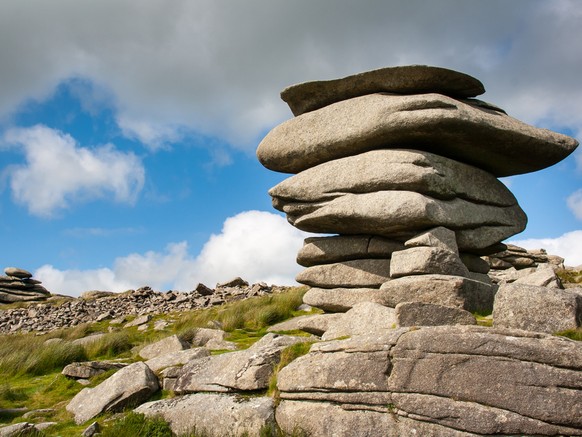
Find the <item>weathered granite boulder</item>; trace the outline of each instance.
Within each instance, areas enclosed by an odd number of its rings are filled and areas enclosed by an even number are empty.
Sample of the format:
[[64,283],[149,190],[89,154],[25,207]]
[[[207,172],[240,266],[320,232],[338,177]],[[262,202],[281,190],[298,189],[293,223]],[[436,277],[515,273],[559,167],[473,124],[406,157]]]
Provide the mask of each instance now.
[[474,326],[441,326],[439,327],[405,328],[389,331],[381,335],[370,335],[314,344],[307,355],[298,358],[279,372],[278,385],[282,401],[276,411],[277,423],[286,432],[304,430],[314,435],[363,436],[433,435],[438,436],[517,435],[582,435],[582,422],[578,412],[582,404],[582,343],[562,338],[516,330],[489,328]]
[[494,325],[498,327],[523,329],[533,331],[552,333],[570,329],[575,329],[582,326],[582,288],[563,290],[539,286],[513,283],[513,284],[501,284],[495,298],[493,313]]
[[355,305],[359,303],[368,302],[380,303],[384,302],[381,291],[376,288],[336,288],[328,289],[312,287],[306,293],[303,297],[303,302],[328,312],[346,312]]
[[299,273],[296,277],[297,282],[315,287],[328,288],[339,288],[337,287],[358,288],[366,287],[375,288],[379,288],[382,284],[390,279],[390,259],[360,259],[328,264],[323,264],[309,267]]
[[117,412],[130,405],[136,405],[146,400],[159,389],[158,381],[156,377],[146,364],[142,362],[136,362],[122,369],[94,388],[85,388],[70,401],[65,409],[74,415],[75,423],[80,424],[106,411]]
[[274,128],[259,144],[257,155],[263,166],[275,171],[296,173],[324,162],[380,148],[401,148],[412,147],[434,153],[481,168],[497,176],[507,176],[535,171],[551,166],[568,156],[579,145],[573,138],[525,124],[497,110],[486,108],[469,100],[462,101],[436,93],[417,95],[402,95],[372,94],[345,100],[289,120]]
[[174,386],[174,391],[179,394],[183,394],[201,391],[220,392],[245,391],[252,391],[266,388],[273,370],[279,359],[281,351],[289,345],[302,341],[306,341],[306,337],[298,337],[286,336],[270,333],[249,348],[245,350],[216,355],[193,360],[183,366]]
[[235,395],[204,393],[199,393],[145,403],[134,411],[152,417],[160,417],[170,424],[172,432],[178,435],[186,435],[194,430],[210,437],[216,437],[231,436],[235,437],[264,435],[260,432],[274,432],[275,425],[274,416],[274,400],[270,397],[239,397]]
[[88,361],[86,362],[76,362],[66,365],[63,369],[61,373],[69,378],[80,379],[88,379],[112,369],[120,369],[128,365],[125,363],[109,361]]
[[195,348],[171,352],[158,355],[146,361],[145,364],[154,372],[158,372],[163,369],[168,367],[186,364],[191,361],[197,359],[210,356],[210,349],[202,347]]
[[164,355],[175,352],[184,350],[190,348],[190,345],[185,341],[181,339],[176,335],[172,335],[158,341],[154,343],[149,344],[145,346],[139,351],[139,355],[146,360],[154,358],[158,356]]
[[431,303],[415,302],[403,302],[396,305],[394,316],[396,321],[396,325],[402,327],[415,326],[461,325],[476,325],[476,318],[468,311],[458,308],[439,305]]
[[191,341],[192,346],[203,346],[207,349],[212,350],[237,350],[236,343],[225,340],[226,332],[219,329],[197,328],[194,336]]
[[532,285],[544,287],[555,288],[559,289],[563,288],[560,280],[556,274],[554,269],[551,265],[547,264],[541,264],[537,266],[535,271],[530,274],[520,277],[514,281],[515,284],[519,284]]
[[443,226],[455,231],[459,250],[471,252],[486,248],[525,229],[526,221],[525,213],[517,205],[505,207],[475,203],[459,198],[448,200],[441,200],[420,193],[409,191],[380,191],[356,194],[352,193],[341,194],[332,199],[319,203],[296,203],[287,205],[284,210],[290,223],[299,229],[310,232],[348,234],[352,233],[371,234],[406,240],[429,228]]
[[409,66],[389,67],[365,72],[334,80],[305,82],[285,88],[281,93],[281,98],[288,104],[294,115],[299,115],[305,112],[309,112],[339,101],[363,95],[382,92],[404,94],[423,94],[429,92],[436,92],[454,97],[474,97],[485,92],[483,85],[480,81],[466,74],[444,68],[421,65],[413,65]]
[[[390,389],[393,393],[393,401],[397,408],[423,419],[461,430],[479,434],[582,435],[582,417],[579,413],[582,403],[582,347],[580,343],[549,336],[532,336],[522,331],[498,330],[487,328],[461,326],[426,328],[409,332],[402,336],[392,350],[392,369],[389,380]],[[451,411],[444,417],[441,411]],[[406,394],[399,397],[396,393]]]
[[516,205],[517,201],[507,187],[491,174],[478,168],[432,153],[417,150],[397,149],[380,149],[332,160],[310,168],[284,180],[269,190],[275,208],[286,212],[286,205],[317,203],[332,199],[343,193],[355,194],[382,191],[413,191],[442,200],[450,200],[457,197],[471,202],[505,207]]
[[362,302],[355,305],[348,311],[329,324],[328,328],[322,336],[322,340],[329,340],[341,337],[366,334],[379,333],[393,329],[396,325],[395,310],[376,303],[368,302]]
[[324,402],[283,400],[277,409],[276,414],[277,423],[283,431],[291,435],[302,431],[311,436],[364,437],[391,437],[414,436],[452,437],[466,437],[475,435],[434,424],[404,417],[393,414],[391,408],[385,406],[373,408],[368,405],[330,403]]
[[305,239],[304,244],[298,253],[297,258],[297,263],[305,267],[308,267],[316,265],[333,263],[358,259],[367,259],[380,258],[389,259],[394,251],[404,249],[403,243],[378,236],[362,235],[340,235],[342,236],[318,237],[310,237]]
[[394,252],[390,264],[390,274],[391,278],[423,274],[437,274],[468,277],[469,271],[461,260],[457,253],[441,247],[421,247],[413,247],[400,251]]
[[493,303],[496,287],[476,280],[458,276],[438,275],[417,275],[394,279],[383,284],[380,289],[379,297],[382,304],[393,307],[402,302],[419,302],[430,303],[459,308],[472,312],[490,312],[493,308]]

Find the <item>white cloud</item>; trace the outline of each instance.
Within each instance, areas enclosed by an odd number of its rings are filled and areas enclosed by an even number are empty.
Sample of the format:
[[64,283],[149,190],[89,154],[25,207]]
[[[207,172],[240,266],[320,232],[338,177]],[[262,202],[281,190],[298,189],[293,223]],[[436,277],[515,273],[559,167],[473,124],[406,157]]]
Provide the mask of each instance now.
[[264,281],[270,284],[285,285],[295,284],[294,278],[301,268],[296,264],[295,257],[306,234],[292,227],[280,215],[259,211],[247,211],[226,219],[220,234],[211,236],[197,256],[189,254],[187,242],[170,243],[163,252],[150,251],[143,254],[132,254],[115,260],[113,267],[91,270],[59,270],[50,265],[46,265],[37,270],[34,276],[42,281],[51,292],[72,295],[78,295],[87,290],[106,290],[118,292],[146,285],[158,290],[171,289],[186,291],[192,290],[199,281],[213,287],[217,283],[239,276],[252,283]]
[[111,92],[119,124],[125,133],[155,147],[192,131],[220,138],[250,150],[264,131],[291,114],[277,95],[282,88],[301,81],[333,78],[380,66],[425,63],[458,69],[479,77],[490,91],[484,96],[525,121],[567,127],[579,133],[582,127],[582,91],[578,77],[582,67],[582,6],[578,0],[530,0],[469,2],[462,0],[427,2],[423,0],[355,2],[351,0],[249,0],[245,1],[185,0],[136,2],[132,0],[103,0],[95,2],[28,0],[3,0],[0,5],[0,114],[9,114],[29,98],[41,99],[51,94],[57,84],[71,77],[83,77]]
[[144,185],[145,171],[140,160],[132,153],[126,153],[116,150],[113,145],[109,144],[91,149],[79,146],[71,136],[41,125],[29,128],[10,129],[4,136],[3,142],[21,148],[25,156],[26,164],[12,166],[6,170],[13,196],[17,202],[26,206],[30,213],[39,216],[50,216],[67,207],[74,201],[86,201],[111,195],[117,202],[133,204]]
[[568,232],[557,238],[552,238],[530,239],[510,241],[513,244],[528,249],[538,249],[542,248],[546,250],[548,254],[557,255],[563,257],[565,260],[565,264],[571,266],[577,266],[582,264],[582,230],[578,230],[574,231]]

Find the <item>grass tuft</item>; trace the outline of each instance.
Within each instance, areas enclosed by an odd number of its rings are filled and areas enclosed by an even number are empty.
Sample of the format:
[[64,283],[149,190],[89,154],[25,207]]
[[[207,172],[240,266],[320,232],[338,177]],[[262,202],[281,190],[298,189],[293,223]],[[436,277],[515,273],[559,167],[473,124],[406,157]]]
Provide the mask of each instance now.
[[224,331],[231,332],[238,329],[259,330],[268,326],[292,317],[295,310],[302,303],[302,299],[307,289],[306,287],[296,287],[285,293],[269,295],[232,302],[220,307],[204,310],[193,311],[181,317],[175,324],[176,331],[179,335],[193,328],[200,327],[207,327],[214,322],[218,322]]
[[267,393],[270,396],[274,397],[277,402],[279,394],[277,386],[277,379],[279,371],[293,361],[301,356],[305,355],[309,352],[313,342],[299,342],[301,343],[296,343],[285,348],[281,353],[279,363],[276,367],[269,381],[269,387]]
[[554,335],[565,337],[574,340],[578,341],[582,341],[582,328],[577,328],[575,329],[571,329],[558,332]]
[[131,412],[122,419],[115,422],[111,425],[104,427],[101,433],[101,437],[134,437],[138,436],[159,437],[172,437],[173,434],[168,423],[159,418],[150,418],[140,414]]
[[556,274],[563,283],[570,283],[577,284],[582,283],[582,271],[578,271],[566,269],[557,269]]

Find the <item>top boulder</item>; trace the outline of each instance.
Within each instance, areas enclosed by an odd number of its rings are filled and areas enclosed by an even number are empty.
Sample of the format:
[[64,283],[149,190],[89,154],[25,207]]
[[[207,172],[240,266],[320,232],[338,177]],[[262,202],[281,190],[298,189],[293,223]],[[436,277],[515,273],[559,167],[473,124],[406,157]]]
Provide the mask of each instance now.
[[475,78],[466,74],[444,68],[421,65],[389,67],[361,73],[334,80],[305,82],[288,87],[281,92],[281,97],[289,106],[295,116],[318,109],[343,100],[374,93],[420,94],[429,93],[437,93],[456,98],[465,98],[478,96],[485,92],[483,84]]

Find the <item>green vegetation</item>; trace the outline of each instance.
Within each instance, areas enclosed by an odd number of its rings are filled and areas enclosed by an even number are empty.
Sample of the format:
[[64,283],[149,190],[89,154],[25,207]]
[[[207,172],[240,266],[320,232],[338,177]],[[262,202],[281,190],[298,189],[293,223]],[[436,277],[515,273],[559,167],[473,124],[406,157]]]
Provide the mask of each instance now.
[[102,437],[134,437],[138,436],[159,437],[172,437],[173,435],[169,426],[164,420],[155,418],[147,418],[142,414],[130,412],[125,417],[109,426],[103,428],[101,434]]
[[285,293],[275,294],[227,303],[226,305],[201,311],[193,311],[182,316],[175,324],[175,329],[179,335],[196,327],[208,327],[213,324],[221,327],[224,331],[229,332],[239,329],[257,331],[261,329],[287,319],[293,316],[296,308],[301,304],[303,295],[307,292],[307,287],[298,287]]
[[307,354],[312,346],[313,342],[300,342],[287,347],[281,353],[279,364],[275,368],[274,372],[269,381],[269,386],[267,394],[274,397],[277,401],[279,393],[277,386],[277,377],[280,370],[299,357]]
[[[239,349],[245,349],[265,335],[269,326],[299,314],[306,314],[295,310],[301,303],[307,287],[298,287],[283,293],[235,301],[222,306],[176,314],[157,316],[153,319],[172,319],[172,324],[163,331],[138,331],[137,327],[127,328],[110,324],[107,320],[53,331],[49,334],[39,335],[32,333],[0,335],[1,346],[0,351],[0,408],[11,409],[25,407],[29,410],[52,409],[41,416],[43,421],[53,421],[59,423],[38,435],[69,437],[80,435],[87,424],[76,425],[65,408],[71,399],[84,387],[80,383],[61,375],[62,368],[71,362],[120,358],[130,362],[140,359],[135,354],[135,350],[144,345],[175,333],[188,342],[192,340],[198,328],[203,327],[221,328],[227,332],[226,340],[236,343]],[[104,436],[172,436],[169,427],[163,420],[147,418],[133,413],[105,414],[98,418]],[[301,343],[284,350],[277,371],[295,358],[308,352],[311,343]],[[21,414],[17,411],[12,414],[0,415],[0,425],[22,421]],[[91,378],[89,387],[94,387],[113,374],[115,369]],[[92,341],[80,344],[72,342],[93,334],[101,334]],[[269,427],[261,431],[261,436],[283,436]],[[173,396],[172,392],[158,392],[154,399],[159,399]],[[183,437],[203,437],[203,433],[192,432]],[[212,351],[215,354],[228,351]]]
[[577,284],[582,283],[582,271],[577,271],[566,269],[561,269],[556,271],[556,275],[561,279],[562,283],[568,283]]
[[582,341],[582,328],[578,328],[576,329],[572,329],[561,331],[554,335],[561,336],[574,340],[578,341]]

